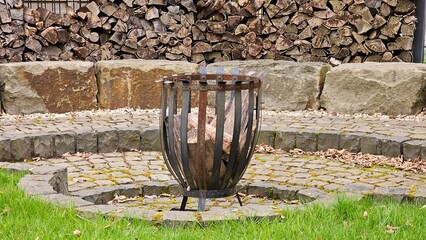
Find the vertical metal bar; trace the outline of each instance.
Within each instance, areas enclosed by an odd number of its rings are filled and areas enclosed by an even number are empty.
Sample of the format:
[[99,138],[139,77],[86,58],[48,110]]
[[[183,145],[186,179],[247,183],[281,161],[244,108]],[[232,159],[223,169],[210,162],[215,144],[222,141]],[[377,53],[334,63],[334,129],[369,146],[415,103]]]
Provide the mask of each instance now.
[[413,61],[416,63],[423,63],[424,61],[425,28],[425,23],[426,5],[425,0],[417,0],[415,1],[416,5],[416,9],[415,11],[418,21],[416,25],[416,28],[414,36],[413,49]]
[[181,122],[181,142],[180,140],[181,148],[181,157],[183,166],[183,170],[185,177],[186,180],[191,189],[195,189],[196,187],[194,184],[194,182],[192,174],[190,167],[189,158],[188,147],[187,126],[188,128],[188,113],[190,98],[190,93],[187,89],[183,92],[182,101]]
[[[177,114],[177,94],[174,94],[174,100],[173,98],[174,108],[174,112],[172,113]],[[174,74],[173,76],[172,74],[172,78],[175,83],[177,82],[178,75]]]
[[[190,96],[190,100],[189,104],[188,113],[192,112],[191,111],[192,99],[192,92],[193,91],[189,90]],[[192,84],[192,75],[188,73],[189,74],[185,74],[185,76],[186,80],[190,83],[188,84]]]
[[259,130],[261,121],[261,94],[260,87],[257,92],[256,98],[256,113],[255,111],[256,117],[256,126],[254,132],[253,142],[252,142],[249,154],[247,158],[250,159],[252,156],[254,152],[255,145],[258,139],[259,134]]
[[[214,158],[213,167],[212,180],[210,188],[214,190],[220,189],[219,188],[220,174],[220,170],[222,161],[223,141],[224,129],[225,107],[225,90],[219,90],[216,94],[216,105],[215,109],[216,113],[216,128],[215,143]],[[218,84],[225,86],[226,82],[222,82]]]
[[[236,84],[235,83],[238,79],[238,74],[239,76],[240,69],[236,67],[237,68],[232,68],[231,72],[232,76],[232,84]],[[233,99],[235,95],[235,91],[232,91],[231,94],[231,100]]]
[[[242,102],[241,91],[242,90],[239,89],[235,90],[234,107],[235,111],[234,116],[234,121],[233,134],[229,159],[227,164],[223,182],[222,183],[221,188],[226,188],[226,186],[229,182],[229,180],[233,172],[235,172],[235,165],[237,161],[239,149],[240,136],[241,126]],[[235,84],[236,86],[241,85],[241,82],[236,82]]]
[[169,170],[174,178],[178,181],[181,186],[186,186],[186,184],[181,175],[178,165],[174,162],[171,161],[169,151],[169,147],[167,133],[166,125],[165,121],[167,113],[167,100],[168,96],[167,95],[168,89],[164,86],[164,82],[163,85],[161,103],[161,108],[162,108],[160,120],[160,134],[161,138],[160,138],[163,151],[163,157],[166,165]]
[[[170,90],[169,102],[168,117],[168,134],[169,158],[170,164],[175,167],[172,169],[178,169],[178,165],[176,158],[174,146],[175,146],[174,139],[174,111],[175,111],[174,107],[176,103],[172,102],[175,100],[176,90],[172,87]],[[179,173],[178,171],[176,174],[179,180],[183,182],[184,183],[185,182]]]
[[[198,121],[197,142],[196,161],[198,161],[198,169],[197,173],[199,174],[198,178],[197,186],[199,190],[207,190],[207,183],[206,179],[207,177],[207,173],[205,163],[205,138],[207,110],[207,102],[208,104],[207,95],[207,91],[203,90],[199,90],[198,114]],[[201,86],[207,84],[206,73],[206,68],[201,66],[200,71],[200,76],[201,78],[199,82]]]
[[[216,73],[216,84],[218,84],[223,81],[224,67],[218,67]],[[218,98],[217,93],[219,92],[216,92],[215,105],[216,106],[217,106],[218,102]],[[217,113],[216,110],[216,108],[215,109],[215,113]]]
[[252,132],[254,113],[254,94],[253,83],[248,83],[250,84],[249,93],[248,117],[247,128],[247,132],[244,147],[241,155],[241,159],[234,174],[233,179],[230,183],[229,187],[232,187],[236,185],[242,176],[246,169],[250,160],[248,153],[249,152],[252,141],[252,137],[253,131]]

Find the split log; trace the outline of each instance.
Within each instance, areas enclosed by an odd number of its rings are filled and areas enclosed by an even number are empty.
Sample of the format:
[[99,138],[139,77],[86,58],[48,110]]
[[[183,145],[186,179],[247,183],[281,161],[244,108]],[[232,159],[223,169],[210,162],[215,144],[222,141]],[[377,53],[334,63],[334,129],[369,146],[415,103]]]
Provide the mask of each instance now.
[[54,44],[56,44],[58,41],[58,35],[55,27],[48,27],[50,28],[46,28],[42,33],[41,31],[41,36],[46,39],[49,43]]
[[366,40],[365,43],[365,47],[369,50],[373,52],[380,53],[382,53],[386,51],[387,49],[385,45],[382,40],[378,39],[374,39],[372,40]]
[[101,8],[100,7],[100,11],[108,16],[112,16],[119,8],[117,5],[111,2],[106,2],[108,3],[103,4]]

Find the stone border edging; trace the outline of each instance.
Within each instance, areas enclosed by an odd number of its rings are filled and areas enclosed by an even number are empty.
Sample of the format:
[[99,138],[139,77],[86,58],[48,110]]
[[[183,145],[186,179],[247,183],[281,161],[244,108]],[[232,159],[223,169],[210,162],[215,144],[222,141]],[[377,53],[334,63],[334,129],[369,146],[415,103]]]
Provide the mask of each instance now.
[[[158,219],[157,210],[151,210],[133,209],[133,211],[120,211],[119,207],[113,205],[95,204],[96,200],[95,196],[99,197],[96,192],[108,195],[106,199],[115,196],[111,193],[119,192],[122,194],[142,194],[144,188],[133,185],[126,185],[111,187],[102,187],[106,189],[83,190],[72,196],[68,194],[67,173],[67,168],[59,166],[43,166],[31,168],[31,167],[22,163],[2,163],[0,167],[9,170],[25,171],[30,171],[31,174],[26,175],[18,182],[18,187],[24,191],[27,195],[39,197],[42,200],[57,205],[65,207],[75,207],[77,211],[89,215],[93,215],[100,214],[134,218],[146,220],[156,224],[177,226],[193,222],[199,222],[204,224],[215,221],[228,220],[235,220],[243,218],[270,218],[280,217],[279,213],[272,210],[267,211],[261,207],[256,211],[256,208],[244,209],[244,205],[239,211],[228,211],[228,214],[209,212],[202,213],[171,211],[162,212],[160,220]],[[285,209],[303,209],[313,204],[321,204],[328,205],[336,202],[336,198],[316,188],[305,188],[298,186],[288,186],[265,182],[260,182],[245,186],[241,185],[243,189],[243,193],[255,195],[270,196],[282,199],[297,199],[308,203],[301,205],[287,205]],[[416,191],[413,195],[407,187],[387,188],[381,188],[373,192],[361,184],[350,184],[345,190],[348,195],[359,199],[366,195],[370,195],[376,200],[390,198],[396,201],[412,201],[422,203],[426,203],[426,191]],[[175,191],[171,187],[167,188],[167,184],[154,182],[147,182],[146,185],[148,186],[146,194],[156,194],[166,191]]]
[[[100,214],[134,218],[145,220],[156,224],[169,225],[173,226],[187,224],[193,222],[198,222],[204,224],[215,221],[230,220],[235,220],[243,218],[256,218],[254,219],[266,218],[270,219],[280,217],[279,213],[272,210],[272,209],[248,207],[243,206],[237,211],[228,211],[226,214],[213,212],[199,212],[195,213],[190,211],[163,211],[160,220],[157,215],[158,211],[154,210],[149,210],[135,209],[131,212],[125,211],[120,211],[119,207],[112,205],[105,205],[106,202],[114,198],[114,194],[117,193],[130,197],[138,195],[156,194],[157,195],[167,192],[177,191],[178,186],[176,184],[167,186],[166,184],[159,182],[147,182],[141,187],[134,185],[125,185],[109,187],[101,187],[96,189],[82,190],[71,195],[68,192],[67,168],[59,166],[43,166],[31,168],[21,163],[13,163],[6,166],[5,169],[22,171],[27,169],[31,173],[25,176],[18,182],[18,187],[30,196],[37,196],[43,201],[64,207],[74,207],[83,214],[92,215]],[[271,195],[280,199],[287,199],[291,200],[296,199],[308,203],[301,205],[286,205],[284,209],[302,209],[314,203],[329,204],[335,201],[327,193],[315,188],[303,189],[295,187],[290,187],[267,183],[256,183],[249,186],[241,186],[246,189],[243,193],[262,196]]]
[[[36,157],[60,157],[63,153],[89,152],[100,153],[132,150],[157,151],[161,150],[158,126],[142,126],[132,127],[120,128],[106,127],[95,130],[82,128],[76,132],[54,132],[4,137],[0,137],[0,161],[20,161]],[[354,153],[360,152],[389,157],[397,157],[402,156],[406,160],[422,159],[426,161],[426,140],[412,139],[404,137],[388,136],[372,133],[305,129],[301,130],[292,128],[274,128],[267,126],[262,126],[258,142],[287,151],[296,148],[311,152],[330,149],[344,149]]]
[[353,153],[358,153],[378,155],[382,155],[388,157],[398,157],[403,156],[403,160],[413,160],[417,159],[426,160],[426,140],[414,139],[405,137],[389,136],[373,133],[352,132],[329,130],[322,130],[306,129],[300,130],[292,128],[280,128],[276,129],[268,126],[262,126],[258,142],[266,144],[278,149],[282,149],[286,151],[296,148],[309,152],[322,151],[329,149],[345,149]]

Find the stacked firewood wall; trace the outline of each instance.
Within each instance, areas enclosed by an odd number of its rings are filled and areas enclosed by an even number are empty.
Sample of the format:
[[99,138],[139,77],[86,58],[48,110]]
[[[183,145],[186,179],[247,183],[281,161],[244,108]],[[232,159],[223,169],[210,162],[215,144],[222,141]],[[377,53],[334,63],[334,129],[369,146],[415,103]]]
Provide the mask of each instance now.
[[24,7],[20,0],[10,0],[0,5],[0,62],[8,62],[49,60],[82,60],[95,61],[113,59],[156,59],[185,60],[203,64],[217,61],[247,59],[282,59],[294,61],[317,61],[337,63],[373,61],[412,61],[413,37],[417,20],[415,16],[415,4],[409,0],[242,0],[235,1],[215,0],[96,0],[75,11],[70,10],[65,14],[58,14],[45,9],[31,9]]

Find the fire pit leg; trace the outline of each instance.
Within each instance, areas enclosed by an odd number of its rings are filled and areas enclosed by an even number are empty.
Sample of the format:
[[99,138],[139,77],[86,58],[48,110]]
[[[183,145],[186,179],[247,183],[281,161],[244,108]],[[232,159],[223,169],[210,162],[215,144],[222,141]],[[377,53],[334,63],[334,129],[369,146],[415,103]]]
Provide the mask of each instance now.
[[206,202],[206,198],[204,197],[200,197],[198,202],[198,206],[197,210],[201,212],[204,212],[205,210]]
[[206,192],[204,191],[200,191],[199,201],[198,202],[198,206],[197,210],[199,211],[203,211],[203,212],[205,211],[206,201]]
[[236,196],[240,206],[242,207],[243,205],[240,197],[238,192],[237,191]]
[[187,203],[188,197],[186,196],[184,196],[182,200],[181,206],[180,207],[180,211],[184,211]]

